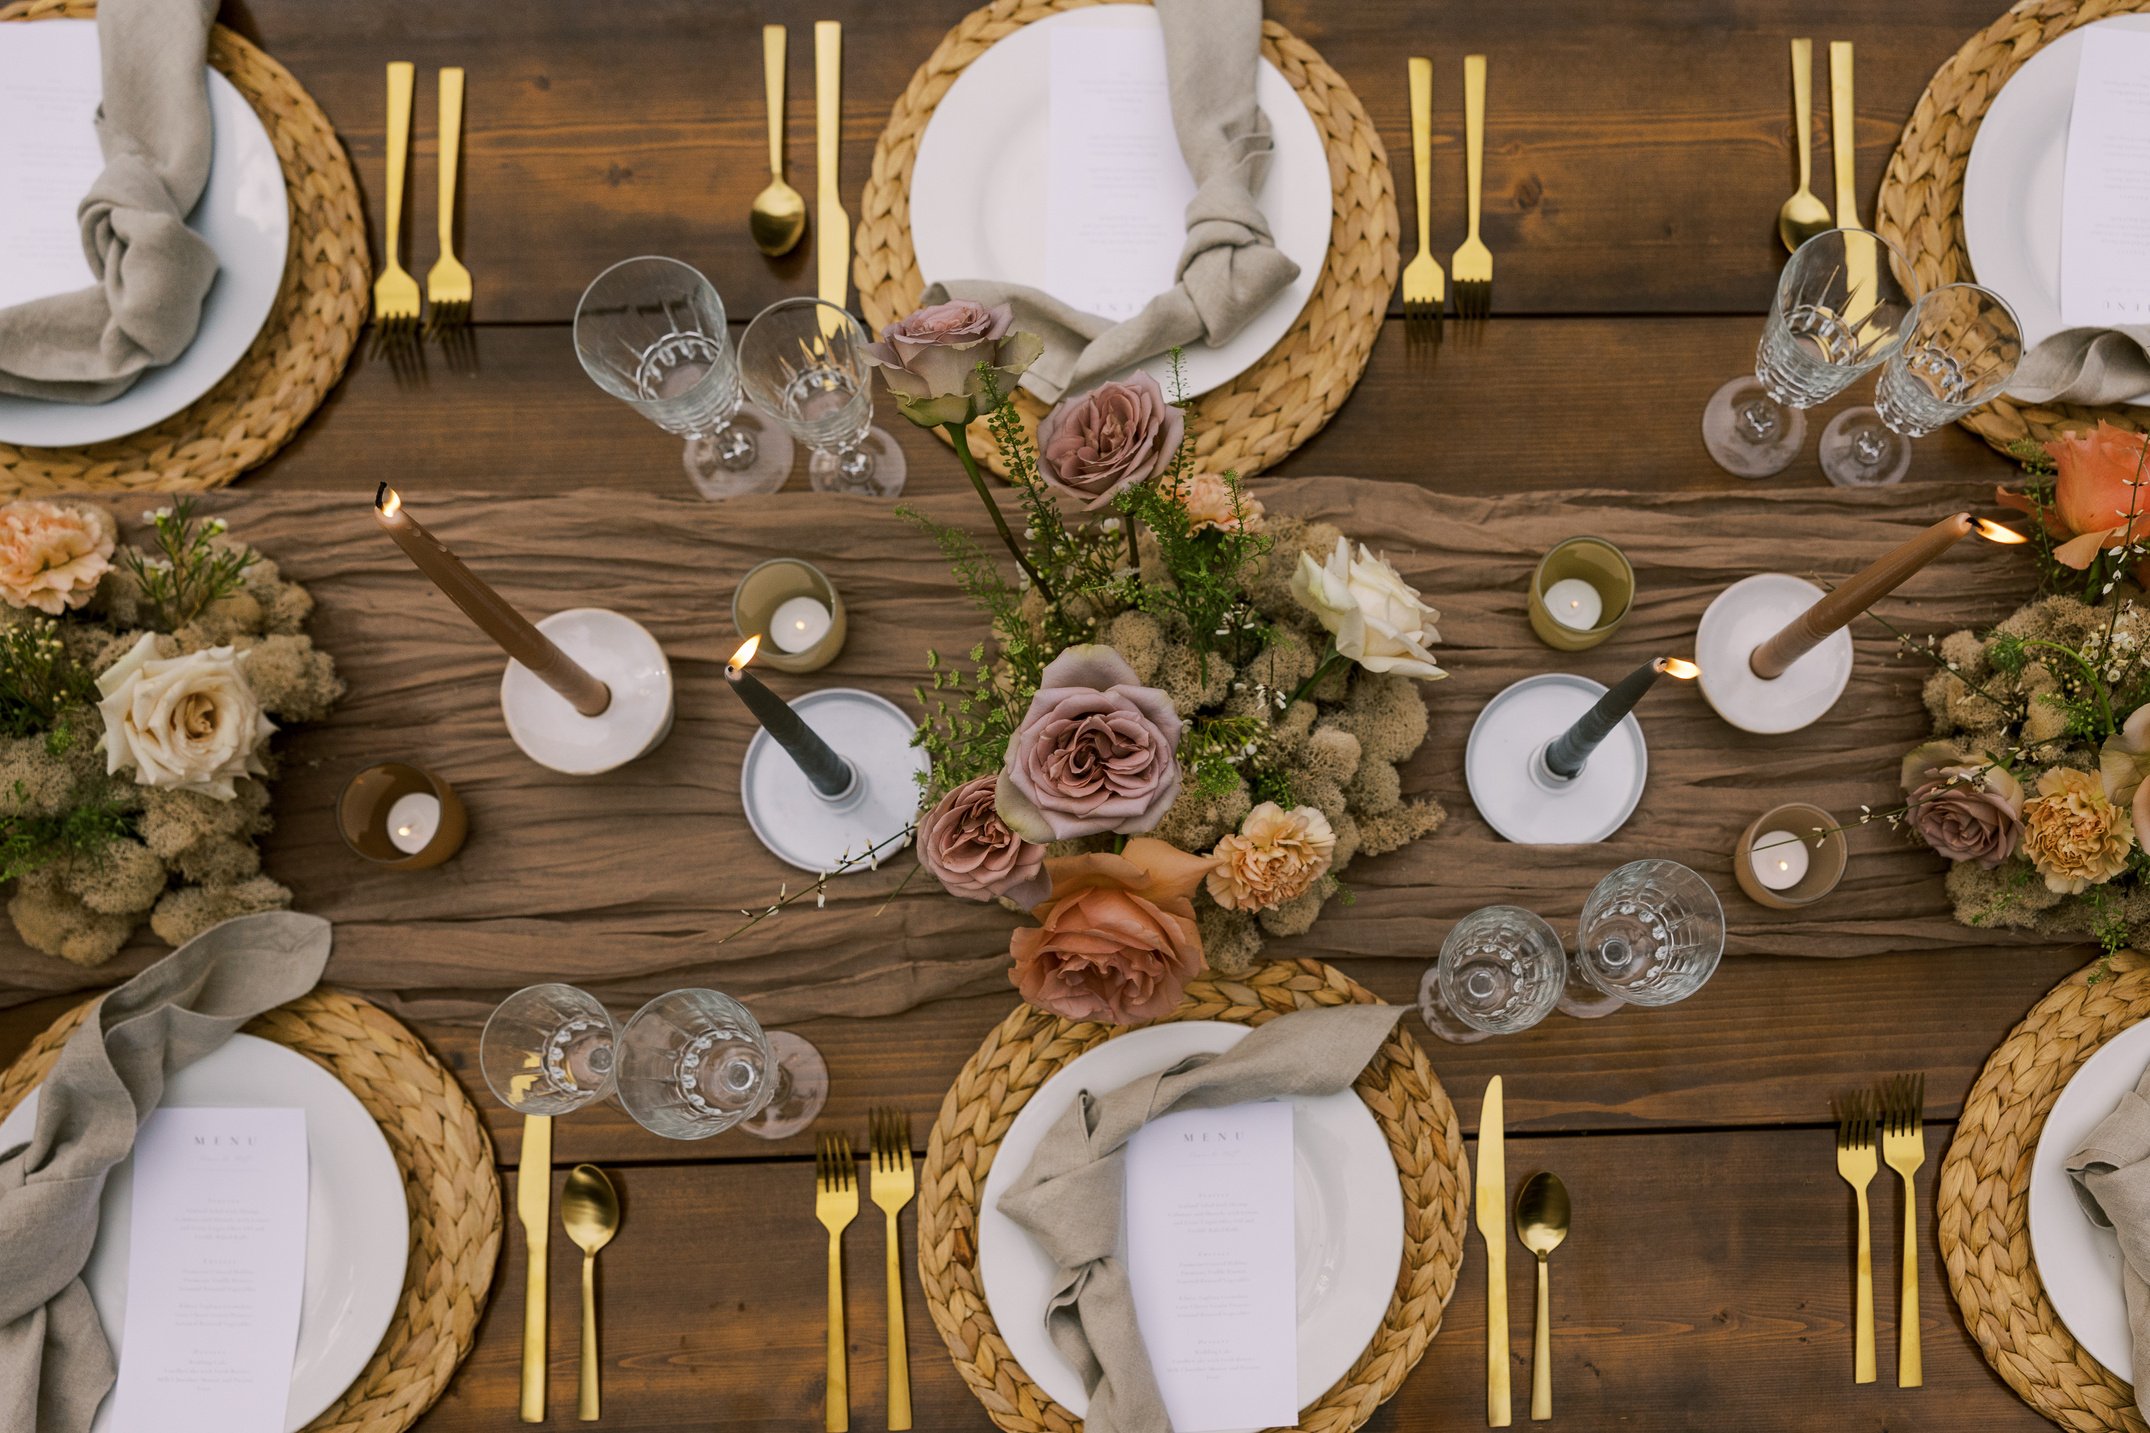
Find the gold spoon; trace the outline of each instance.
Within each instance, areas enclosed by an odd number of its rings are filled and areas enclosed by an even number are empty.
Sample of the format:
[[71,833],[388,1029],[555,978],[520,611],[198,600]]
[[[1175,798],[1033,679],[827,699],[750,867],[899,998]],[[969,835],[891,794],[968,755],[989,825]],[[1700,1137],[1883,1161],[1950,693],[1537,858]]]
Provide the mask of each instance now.
[[1569,1230],[1571,1201],[1559,1176],[1543,1171],[1532,1176],[1518,1192],[1515,1218],[1520,1241],[1537,1258],[1537,1288],[1531,1417],[1535,1422],[1552,1417],[1549,1320],[1549,1286],[1548,1255],[1563,1242]]
[[582,1269],[582,1312],[578,1420],[593,1421],[599,1419],[598,1340],[594,1287],[595,1255],[614,1237],[621,1219],[616,1192],[608,1177],[594,1165],[582,1164],[575,1166],[567,1178],[562,1200],[563,1222],[567,1233],[584,1254]]
[[1795,251],[1809,239],[1835,226],[1827,206],[1811,191],[1812,61],[1812,39],[1795,37],[1791,42],[1796,126],[1794,136],[1799,158],[1799,187],[1784,203],[1778,215],[1778,233],[1787,251]]
[[750,216],[750,233],[757,247],[772,257],[786,253],[798,243],[805,226],[804,198],[783,179],[784,81],[787,31],[783,25],[764,25],[765,84],[767,99],[771,181],[754,199]]

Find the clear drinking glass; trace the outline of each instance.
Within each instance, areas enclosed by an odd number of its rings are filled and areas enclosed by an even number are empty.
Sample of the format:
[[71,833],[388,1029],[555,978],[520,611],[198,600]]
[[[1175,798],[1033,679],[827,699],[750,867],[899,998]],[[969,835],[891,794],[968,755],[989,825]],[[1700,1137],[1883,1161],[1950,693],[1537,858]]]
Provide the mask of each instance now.
[[2013,310],[2000,295],[1969,282],[1943,286],[1921,298],[1904,323],[1902,341],[1888,357],[1877,384],[1875,406],[1846,409],[1825,428],[1818,450],[1822,467],[1832,484],[1843,487],[1873,487],[1899,482],[1911,463],[1911,442],[1960,417],[1999,393],[2014,373],[2023,351],[2021,327]]
[[618,1087],[620,1102],[637,1122],[662,1137],[686,1140],[704,1139],[736,1126],[763,1138],[782,1138],[804,1129],[823,1107],[828,1089],[827,1068],[816,1048],[789,1032],[765,1032],[744,1005],[720,992],[685,988],[651,999],[628,1022],[622,1037]]
[[721,300],[711,283],[691,266],[669,258],[646,256],[622,261],[600,274],[583,293],[573,320],[573,338],[578,358],[593,381],[668,432],[687,437],[684,467],[697,492],[711,500],[779,490],[791,471],[794,450],[790,435],[751,412],[742,412],[738,369]]
[[1726,926],[1720,900],[1708,882],[1690,868],[1673,861],[1650,858],[1616,868],[1599,882],[1583,908],[1563,1012],[1584,1018],[1606,1014],[1624,1004],[1663,1006],[1682,1000],[1700,990],[1717,968],[1724,946]]
[[1794,252],[1784,269],[1758,347],[1754,377],[1735,378],[1714,393],[1703,414],[1704,443],[1718,464],[1738,476],[1760,478],[1780,472],[1796,457],[1806,432],[1802,410],[1822,403],[1883,362],[1898,342],[1901,322],[1911,308],[1918,285],[1907,262],[1896,248],[1871,231],[1839,229],[1816,235]]
[[481,1035],[480,1068],[490,1089],[503,1104],[526,1115],[551,1116],[567,1114],[603,1098],[612,1089],[618,1032],[610,1013],[592,995],[566,984],[549,983],[528,987],[513,994],[492,1013]]
[[901,449],[887,432],[873,426],[871,369],[862,351],[870,339],[863,327],[844,309],[810,297],[782,300],[758,313],[740,340],[741,377],[751,401],[813,450],[808,470],[814,489],[891,497],[903,491],[907,465]]
[[1453,1043],[1473,1043],[1492,1034],[1514,1034],[1537,1024],[1556,1006],[1566,979],[1565,949],[1557,933],[1540,917],[1519,907],[1498,905],[1481,908],[1459,921],[1447,935],[1436,964],[1423,976],[1418,1000],[1422,1018],[1433,1035]]

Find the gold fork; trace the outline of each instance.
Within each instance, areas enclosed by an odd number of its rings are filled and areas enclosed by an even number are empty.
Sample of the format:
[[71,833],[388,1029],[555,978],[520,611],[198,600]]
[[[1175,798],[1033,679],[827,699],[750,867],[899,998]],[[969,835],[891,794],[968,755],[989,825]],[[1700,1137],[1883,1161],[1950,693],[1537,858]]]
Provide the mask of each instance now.
[[1922,1123],[1923,1074],[1895,1076],[1880,1092],[1885,1118],[1882,1133],[1882,1154],[1887,1165],[1902,1177],[1904,1200],[1899,1327],[1899,1387],[1919,1387],[1923,1383],[1917,1264],[1917,1200],[1914,1176],[1925,1160]]
[[1430,250],[1432,62],[1428,57],[1413,56],[1408,59],[1416,206],[1417,255],[1406,268],[1401,281],[1406,321],[1440,325],[1445,309],[1445,274]]
[[1451,266],[1455,279],[1459,318],[1484,319],[1489,315],[1493,264],[1492,255],[1480,236],[1480,222],[1487,63],[1484,55],[1468,55],[1464,62],[1468,223],[1468,238],[1452,257]]
[[818,1143],[816,1217],[829,1232],[828,1279],[828,1322],[825,1433],[845,1433],[848,1428],[848,1397],[841,1241],[842,1232],[856,1216],[858,1208],[854,1155],[847,1135],[823,1135]]
[[906,1430],[912,1427],[898,1214],[915,1195],[915,1178],[912,1166],[908,1119],[898,1110],[883,1108],[870,1113],[873,1160],[870,1196],[886,1217],[888,1316],[888,1429]]
[[430,308],[429,327],[437,334],[468,325],[473,286],[468,269],[455,257],[453,236],[465,72],[461,67],[446,67],[438,73],[438,228],[440,255],[426,278],[426,295]]
[[1864,1384],[1876,1380],[1870,1226],[1867,1186],[1878,1170],[1874,1145],[1875,1113],[1871,1093],[1862,1090],[1836,1102],[1838,1172],[1855,1191],[1857,1208],[1857,1247],[1855,1327],[1855,1382]]
[[373,310],[380,340],[405,336],[416,327],[420,312],[420,293],[416,281],[399,263],[402,203],[409,146],[414,70],[411,62],[392,62],[387,65],[387,198],[384,266],[373,287]]

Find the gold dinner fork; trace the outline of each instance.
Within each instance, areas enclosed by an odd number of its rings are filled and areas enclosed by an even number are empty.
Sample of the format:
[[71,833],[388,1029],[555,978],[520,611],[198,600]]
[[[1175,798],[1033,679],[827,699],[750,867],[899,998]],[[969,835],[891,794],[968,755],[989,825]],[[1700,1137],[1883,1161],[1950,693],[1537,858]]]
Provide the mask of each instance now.
[[1876,1117],[1871,1093],[1862,1090],[1836,1102],[1838,1172],[1856,1193],[1857,1233],[1855,1332],[1855,1382],[1864,1384],[1876,1380],[1870,1226],[1867,1186],[1878,1171],[1874,1141]]
[[402,204],[408,155],[414,76],[411,62],[392,62],[387,65],[387,195],[384,266],[373,287],[373,307],[378,343],[407,338],[415,329],[420,313],[420,293],[416,281],[399,263]]
[[828,1277],[828,1322],[825,1433],[845,1433],[848,1428],[848,1397],[841,1241],[842,1232],[856,1216],[858,1208],[854,1155],[847,1135],[823,1135],[818,1143],[816,1217],[829,1232]]
[[888,1315],[888,1429],[906,1430],[912,1427],[898,1214],[915,1195],[908,1120],[900,1111],[884,1108],[870,1113],[872,1154],[871,1198],[886,1217]]
[[454,254],[454,230],[459,152],[463,110],[465,71],[459,67],[444,67],[438,74],[438,230],[440,255],[426,278],[426,296],[430,308],[429,327],[436,336],[463,329],[468,326],[472,293],[471,274]]
[[1914,1176],[1925,1160],[1922,1126],[1923,1074],[1898,1075],[1882,1088],[1881,1101],[1885,1114],[1882,1136],[1882,1155],[1888,1166],[1902,1177],[1904,1200],[1899,1327],[1899,1387],[1919,1387],[1923,1383],[1917,1264],[1917,1200]]
[[1468,55],[1464,62],[1468,225],[1467,241],[1452,256],[1451,267],[1454,275],[1459,318],[1484,319],[1489,315],[1493,264],[1492,254],[1480,237],[1480,225],[1487,61],[1484,55]]
[[1406,321],[1438,327],[1445,311],[1445,274],[1430,250],[1432,62],[1428,57],[1413,56],[1408,58],[1416,206],[1417,254],[1403,272],[1402,289]]

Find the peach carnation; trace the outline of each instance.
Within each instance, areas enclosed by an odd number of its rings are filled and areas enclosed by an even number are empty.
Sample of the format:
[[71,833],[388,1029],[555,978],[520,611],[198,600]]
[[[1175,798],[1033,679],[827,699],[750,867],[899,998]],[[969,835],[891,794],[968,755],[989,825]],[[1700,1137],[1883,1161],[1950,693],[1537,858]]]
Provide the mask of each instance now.
[[1336,839],[1331,823],[1319,809],[1308,805],[1286,811],[1273,802],[1262,802],[1247,813],[1237,834],[1224,836],[1213,853],[1217,863],[1205,879],[1209,895],[1224,909],[1268,910],[1302,897],[1331,866]]
[[0,508],[0,598],[15,608],[33,608],[52,616],[85,605],[109,568],[116,541],[116,527],[109,514],[100,509],[31,499],[14,501]]
[[2037,795],[2023,804],[2020,850],[2044,877],[2049,891],[2072,896],[2111,879],[2124,869],[2135,841],[2130,810],[2113,804],[2098,774],[2067,768],[2054,768],[2041,775],[2036,787]]
[[1186,510],[1193,528],[1235,531],[1260,527],[1266,511],[1260,502],[1242,489],[1238,490],[1221,475],[1206,472],[1192,475],[1176,483],[1172,494]]

